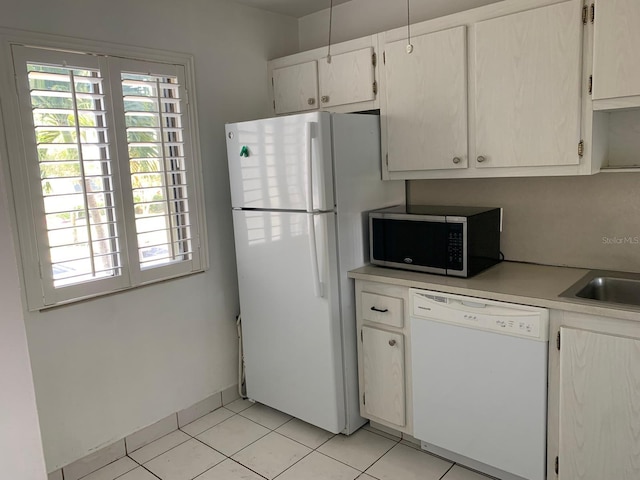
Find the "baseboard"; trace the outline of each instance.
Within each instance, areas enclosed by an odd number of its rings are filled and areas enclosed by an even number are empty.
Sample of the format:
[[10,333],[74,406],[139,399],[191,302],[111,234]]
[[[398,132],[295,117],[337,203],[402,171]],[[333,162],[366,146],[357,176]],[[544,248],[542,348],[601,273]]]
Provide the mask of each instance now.
[[238,385],[233,385],[202,400],[187,408],[174,413],[121,439],[62,468],[49,473],[48,480],[78,480],[87,475],[166,435],[199,418],[239,398]]

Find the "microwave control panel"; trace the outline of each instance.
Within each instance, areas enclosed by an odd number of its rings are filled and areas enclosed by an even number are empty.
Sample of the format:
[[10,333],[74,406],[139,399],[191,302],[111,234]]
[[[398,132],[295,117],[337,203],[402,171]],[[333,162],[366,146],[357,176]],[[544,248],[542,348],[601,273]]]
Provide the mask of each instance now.
[[455,270],[462,271],[464,268],[464,232],[462,223],[452,223],[447,224],[448,230],[448,239],[447,246],[448,250],[447,255],[447,270]]

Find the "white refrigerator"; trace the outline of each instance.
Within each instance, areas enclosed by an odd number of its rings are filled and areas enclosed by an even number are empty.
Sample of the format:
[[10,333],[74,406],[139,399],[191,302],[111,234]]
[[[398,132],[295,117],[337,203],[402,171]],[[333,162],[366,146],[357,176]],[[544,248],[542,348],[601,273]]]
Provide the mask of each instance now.
[[381,180],[379,119],[377,115],[314,112],[226,125],[226,133],[240,301],[247,395],[251,399],[334,433],[351,434],[365,422],[359,414],[356,343],[355,303],[352,281],[346,277],[349,270],[368,262],[367,211],[405,202],[404,182]]

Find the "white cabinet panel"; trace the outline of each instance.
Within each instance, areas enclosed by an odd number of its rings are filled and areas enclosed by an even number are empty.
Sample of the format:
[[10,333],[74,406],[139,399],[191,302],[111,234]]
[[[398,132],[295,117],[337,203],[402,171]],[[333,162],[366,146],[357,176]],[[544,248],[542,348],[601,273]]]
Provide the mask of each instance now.
[[640,478],[640,370],[640,340],[563,327],[561,331],[560,372],[560,410],[559,480],[600,480],[604,479],[633,480]]
[[374,67],[372,59],[373,53],[373,47],[340,54],[332,55],[330,64],[325,57],[319,60],[318,71],[320,90],[320,107],[326,107],[373,100],[375,99],[373,84],[375,79],[374,74]]
[[461,26],[442,31],[423,35],[412,38],[413,51],[409,55],[406,50],[406,39],[385,44],[386,103],[382,111],[385,123],[389,171],[404,171],[467,168],[467,86],[466,27]]
[[327,61],[328,48],[324,47],[283,57],[269,61],[268,70],[273,83],[272,87],[275,114],[280,114],[313,110],[326,110],[342,113],[370,110],[379,108],[376,79],[378,67],[376,53],[378,42],[376,34],[340,43],[331,45],[331,62]]
[[594,55],[593,100],[640,95],[640,57],[638,53],[640,46],[640,30],[638,26],[640,19],[640,0],[604,0],[597,3],[597,10],[594,23]]
[[275,107],[276,114],[314,110],[318,108],[317,61],[308,62],[276,69],[273,70],[273,84]]
[[479,22],[475,26],[475,66],[474,70],[475,92],[475,111],[476,157],[474,161],[476,167],[516,167],[579,164],[578,148],[580,137],[582,24],[581,19],[582,0],[572,0]]
[[362,329],[362,336],[364,395],[364,409],[366,413],[403,427],[406,423],[405,412],[405,402],[404,335],[365,326]]
[[402,298],[393,297],[366,292],[362,292],[362,314],[363,320],[378,323],[384,324],[398,328],[402,328],[404,323],[403,300]]

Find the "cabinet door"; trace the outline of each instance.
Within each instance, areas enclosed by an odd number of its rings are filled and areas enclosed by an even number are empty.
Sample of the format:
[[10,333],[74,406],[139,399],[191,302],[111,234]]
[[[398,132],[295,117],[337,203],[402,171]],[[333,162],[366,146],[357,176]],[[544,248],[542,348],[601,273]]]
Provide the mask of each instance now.
[[477,167],[510,167],[579,164],[578,146],[580,139],[582,21],[581,23],[582,0],[572,0],[480,22],[475,25],[475,115],[476,153],[474,161]]
[[275,107],[276,114],[314,110],[318,108],[317,95],[318,91],[317,80],[317,61],[311,61],[295,65],[281,68],[273,70],[273,84]]
[[561,331],[560,372],[560,415],[559,480],[600,480],[604,479],[633,480],[640,478],[640,460],[638,454],[640,448],[640,340],[563,327]]
[[404,359],[404,335],[365,326],[362,329],[362,339],[364,390],[364,417],[373,416],[400,426],[405,426],[405,395],[404,386],[405,382]]
[[640,95],[640,57],[638,53],[640,46],[640,30],[638,26],[640,19],[640,0],[605,0],[597,3],[597,8],[594,24],[594,58],[593,99],[604,99]]
[[359,50],[331,56],[331,63],[328,63],[326,58],[320,58],[318,67],[320,91],[320,107],[328,107],[366,101],[375,100],[374,86],[375,76],[374,78],[373,47]]
[[467,168],[467,124],[466,27],[462,26],[412,38],[413,51],[408,55],[406,39],[385,45],[386,106],[381,112],[385,119],[389,171],[405,171]]

